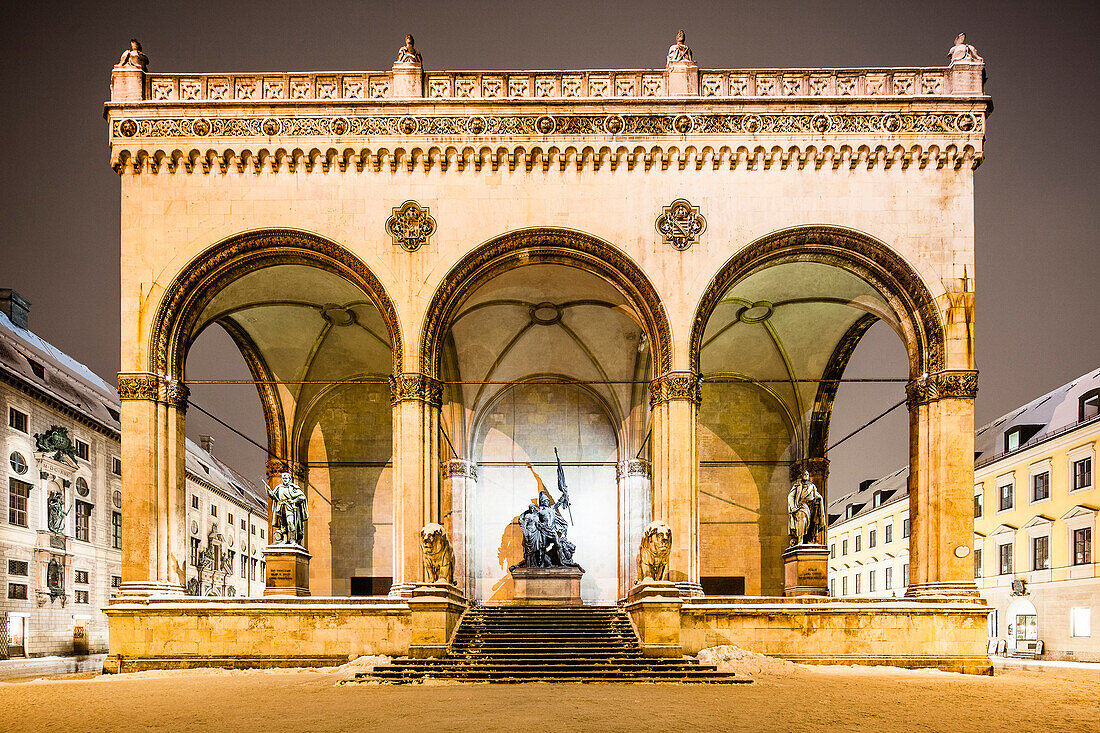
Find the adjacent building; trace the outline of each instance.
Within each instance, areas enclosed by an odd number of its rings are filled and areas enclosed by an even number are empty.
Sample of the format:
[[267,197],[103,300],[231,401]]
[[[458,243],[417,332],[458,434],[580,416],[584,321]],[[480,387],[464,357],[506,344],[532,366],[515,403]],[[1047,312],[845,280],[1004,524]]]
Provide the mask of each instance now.
[[[0,455],[4,457],[0,503],[0,572],[4,573],[0,601],[0,618],[7,626],[0,630],[0,657],[101,652],[107,649],[107,622],[102,610],[121,583],[122,516],[125,508],[122,481],[118,392],[87,368],[29,330],[30,303],[13,290],[0,290],[0,410],[5,421],[0,431]],[[190,592],[211,595],[254,595],[262,592],[263,582],[257,559],[267,528],[265,492],[210,455],[208,440],[202,448],[187,441],[186,475],[192,555],[187,571]]]
[[[993,646],[1007,652],[1042,654],[1046,658],[1100,660],[1100,634],[1093,634],[1092,620],[1100,614],[1100,580],[1093,548],[1100,497],[1095,478],[1096,449],[1100,438],[1100,369],[1083,376],[1044,395],[979,429],[975,437],[974,543],[970,549],[978,589],[990,606],[988,632]],[[834,596],[902,596],[907,583],[909,509],[906,468],[880,479],[863,483],[856,492],[834,501],[830,507],[830,591]]]

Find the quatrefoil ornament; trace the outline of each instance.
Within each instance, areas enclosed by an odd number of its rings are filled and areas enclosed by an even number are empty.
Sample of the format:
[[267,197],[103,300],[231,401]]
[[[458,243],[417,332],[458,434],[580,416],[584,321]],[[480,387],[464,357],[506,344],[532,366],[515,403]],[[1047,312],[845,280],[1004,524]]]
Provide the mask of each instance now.
[[692,205],[685,199],[677,199],[662,209],[662,213],[655,222],[657,231],[664,237],[665,242],[678,250],[686,250],[693,244],[698,242],[700,237],[706,228],[706,220],[699,212],[699,208]]
[[386,232],[391,236],[394,244],[409,252],[413,252],[428,243],[429,239],[436,229],[436,224],[427,207],[421,207],[417,202],[410,200],[392,209],[392,214],[385,223]]

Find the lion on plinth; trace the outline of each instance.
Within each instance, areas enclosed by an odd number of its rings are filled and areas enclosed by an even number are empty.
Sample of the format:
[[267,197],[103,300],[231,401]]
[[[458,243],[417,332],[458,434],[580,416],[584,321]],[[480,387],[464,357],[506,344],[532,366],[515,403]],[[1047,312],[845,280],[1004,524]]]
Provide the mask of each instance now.
[[650,523],[644,532],[640,545],[637,562],[639,583],[645,580],[663,581],[667,579],[669,558],[672,538],[672,531],[669,525],[663,521],[658,520]]
[[429,523],[422,528],[421,535],[425,582],[441,582],[454,583],[454,566],[455,560],[454,553],[443,526],[435,523]]

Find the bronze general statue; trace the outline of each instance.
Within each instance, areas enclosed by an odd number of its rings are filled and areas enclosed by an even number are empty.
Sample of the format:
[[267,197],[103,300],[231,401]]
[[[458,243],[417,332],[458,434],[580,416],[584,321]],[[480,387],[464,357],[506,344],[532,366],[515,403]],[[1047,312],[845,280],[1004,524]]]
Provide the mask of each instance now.
[[788,495],[790,547],[809,544],[822,544],[824,537],[824,500],[817,488],[812,482],[808,471],[803,471],[802,478],[793,485]]
[[268,491],[272,501],[272,539],[275,544],[289,544],[304,546],[305,523],[308,517],[306,496],[300,487],[292,481],[291,473],[283,472],[281,476],[281,483]]
[[64,495],[62,491],[57,491],[50,494],[47,503],[47,524],[49,531],[55,534],[63,534],[65,518],[68,512],[64,507]]
[[[572,518],[570,501],[561,463],[555,448],[558,471],[558,488],[562,496],[555,502],[531,464],[526,464],[537,482],[538,496],[518,518],[523,537],[524,560],[511,568],[578,567],[572,560],[576,547],[566,536]],[[569,515],[569,520],[561,513],[564,509]]]

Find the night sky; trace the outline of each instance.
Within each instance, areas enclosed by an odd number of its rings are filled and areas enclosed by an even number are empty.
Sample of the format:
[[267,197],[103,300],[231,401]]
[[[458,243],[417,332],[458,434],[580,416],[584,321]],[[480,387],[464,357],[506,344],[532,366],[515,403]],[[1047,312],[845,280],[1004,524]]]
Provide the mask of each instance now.
[[[0,248],[0,287],[12,287],[32,301],[31,329],[113,382],[119,365],[119,181],[108,165],[107,131],[102,115],[111,69],[132,35],[140,39],[154,72],[388,70],[407,31],[414,34],[428,69],[660,68],[677,29],[682,27],[702,68],[910,66],[943,65],[955,34],[963,30],[987,62],[987,92],[995,99],[983,164],[976,172],[977,355],[981,376],[976,418],[983,423],[1100,365],[1097,319],[1100,270],[1096,233],[1100,147],[1096,142],[1099,3],[933,2],[539,2],[189,2],[184,9],[169,3],[23,3],[4,11],[1,134],[6,142],[0,176],[3,239]],[[906,416],[902,408],[834,453],[831,494],[846,493],[858,479],[886,474],[906,461]],[[895,385],[841,387],[833,422],[833,441],[901,399],[903,387]],[[253,387],[195,388],[193,399],[259,440],[265,435]],[[906,376],[904,354],[898,338],[880,323],[858,348],[848,376]],[[191,377],[248,377],[227,337],[204,333],[187,364]],[[264,455],[192,410],[188,416],[189,435],[213,431],[220,456],[260,479]]]

